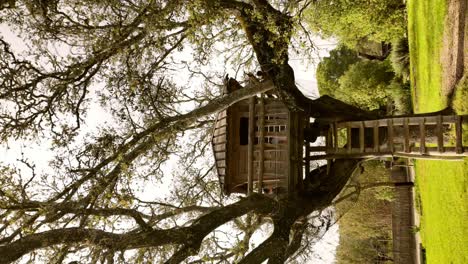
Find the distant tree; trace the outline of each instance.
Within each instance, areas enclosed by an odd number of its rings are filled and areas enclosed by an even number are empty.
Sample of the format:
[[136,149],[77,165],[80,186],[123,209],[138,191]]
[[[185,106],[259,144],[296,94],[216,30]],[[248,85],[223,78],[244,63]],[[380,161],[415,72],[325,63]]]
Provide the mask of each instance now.
[[387,62],[373,61],[367,61],[363,60],[351,65],[345,73],[340,77],[339,81],[340,87],[335,93],[335,96],[351,104],[359,107],[363,109],[379,109],[386,105],[389,96],[389,92],[387,88],[390,84],[395,75]]
[[379,109],[386,105],[386,102],[392,91],[389,87],[394,76],[392,69],[387,61],[376,61],[362,60],[358,57],[356,52],[344,46],[342,46],[330,52],[330,56],[325,58],[319,63],[316,74],[317,78],[319,91],[321,95],[328,95],[358,107],[368,110]]
[[382,41],[389,42],[393,39],[398,38],[404,35],[406,26],[405,19],[406,10],[403,1],[399,0],[377,0],[373,1],[359,0],[354,1],[340,0],[323,0],[319,1],[314,1],[308,8],[306,13],[307,21],[311,28],[325,37],[335,36],[342,42],[351,47],[355,46],[359,40],[366,38],[372,41]]
[[341,46],[336,49],[332,50],[329,57],[325,57],[318,65],[316,74],[318,85],[320,95],[329,95],[333,97],[335,92],[339,87],[339,78],[348,70],[349,66],[359,61],[356,51],[350,49],[344,46]]

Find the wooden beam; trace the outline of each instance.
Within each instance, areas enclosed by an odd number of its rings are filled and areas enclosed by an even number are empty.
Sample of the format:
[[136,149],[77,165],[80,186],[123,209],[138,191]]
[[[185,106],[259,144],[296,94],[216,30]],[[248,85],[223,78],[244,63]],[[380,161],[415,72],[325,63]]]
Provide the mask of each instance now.
[[[419,118],[424,117],[426,126],[431,125],[436,125],[437,123],[438,115],[427,115],[419,114],[419,116],[399,116],[389,117],[394,119],[393,126],[403,125],[404,118],[408,118],[408,124],[411,126],[415,126],[419,125]],[[383,118],[381,119],[364,121],[366,127],[372,127],[374,122],[378,120],[380,128],[387,125],[387,118]],[[442,116],[442,124],[450,124],[454,123],[457,116],[455,115],[449,115],[447,116]],[[360,121],[350,121],[345,123],[350,125],[353,128],[360,128]],[[468,115],[459,115],[463,118],[468,118]]]
[[373,138],[374,150],[375,152],[379,152],[380,148],[379,135],[379,123],[378,121],[374,121],[373,128]]
[[332,138],[332,134],[331,127],[330,125],[330,129],[328,129],[325,141],[325,143],[327,151],[332,151],[332,144],[331,142]]
[[425,127],[425,118],[423,117],[419,119],[420,138],[420,154],[423,155],[424,155],[426,151],[425,140],[425,136],[426,132]]
[[[308,142],[308,148],[309,154],[307,155],[310,155],[310,152],[320,152],[328,150],[326,146],[310,146],[310,142]],[[307,153],[307,148],[306,151]]]
[[456,116],[455,124],[456,136],[456,153],[460,154],[464,152],[463,150],[462,127],[462,117],[460,116]]
[[359,132],[359,140],[360,152],[363,153],[365,152],[365,132],[364,123],[362,122],[360,123]]
[[391,153],[392,152],[394,151],[393,140],[393,121],[390,117],[388,120],[387,118],[387,125],[388,137],[387,141],[388,149]]
[[446,153],[437,153],[432,155],[426,154],[427,155],[422,155],[418,152],[407,153],[403,152],[396,152],[392,153],[388,152],[372,153],[371,152],[365,153],[358,153],[350,154],[346,153],[342,154],[334,154],[336,153],[321,155],[312,156],[308,159],[313,160],[318,160],[341,159],[363,158],[388,157],[399,157],[419,159],[434,160],[442,160],[459,161],[463,161],[466,156],[462,155],[457,155],[454,150],[449,153],[445,152]]
[[428,160],[438,160],[457,161],[463,161],[465,157],[464,156],[450,155],[421,155],[418,153],[406,153],[398,152],[393,154],[393,156],[407,158],[421,159]]
[[308,158],[310,155],[310,142],[308,141],[306,141],[305,152],[305,167],[304,165],[305,172],[305,176],[307,176],[310,171],[310,160]]
[[336,153],[338,150],[338,133],[337,129],[338,127],[336,122],[335,121],[332,125],[333,135],[333,139],[334,149]]
[[265,115],[263,94],[261,94],[259,101],[259,111],[260,109],[259,116],[259,134],[260,132],[259,139],[259,159],[258,180],[258,193],[262,193],[263,182],[264,164],[264,135],[265,129],[264,125],[265,119]]
[[254,154],[255,132],[255,97],[253,96],[249,98],[249,124],[248,131],[249,135],[248,144],[248,180],[248,188],[247,193],[248,195],[252,194],[253,188],[254,162]]
[[382,152],[380,153],[356,153],[350,154],[346,153],[342,154],[337,154],[331,153],[333,154],[318,155],[312,156],[311,155],[310,160],[318,160],[339,159],[352,159],[357,158],[355,159],[365,158],[386,157],[391,157],[392,155],[391,153],[387,152]]
[[408,118],[404,118],[403,122],[404,134],[404,150],[407,154],[408,153],[410,152],[409,131]]
[[351,141],[352,130],[350,126],[347,126],[347,152],[350,153],[352,152],[352,139]]
[[443,129],[442,116],[440,115],[438,116],[437,117],[436,124],[437,142],[438,151],[441,153],[445,152],[444,151],[443,133]]

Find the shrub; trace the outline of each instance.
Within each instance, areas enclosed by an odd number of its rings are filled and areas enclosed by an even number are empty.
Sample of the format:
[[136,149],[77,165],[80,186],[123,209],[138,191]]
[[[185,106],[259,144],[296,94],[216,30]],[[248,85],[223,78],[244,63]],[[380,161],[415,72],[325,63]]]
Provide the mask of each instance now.
[[387,88],[388,93],[393,101],[394,107],[394,114],[402,115],[403,114],[410,114],[412,110],[412,105],[410,89],[408,84],[403,84],[400,80],[394,79]]

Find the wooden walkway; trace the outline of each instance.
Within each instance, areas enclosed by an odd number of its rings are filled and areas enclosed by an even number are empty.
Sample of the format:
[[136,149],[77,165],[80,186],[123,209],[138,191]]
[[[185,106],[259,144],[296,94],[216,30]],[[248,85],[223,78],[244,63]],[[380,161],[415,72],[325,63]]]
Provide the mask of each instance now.
[[363,158],[393,156],[426,159],[462,159],[468,155],[468,146],[463,146],[462,125],[463,121],[468,122],[468,116],[453,115],[445,116],[396,117],[366,121],[337,122],[330,125],[325,138],[326,146],[312,146],[307,141],[305,152],[305,160],[315,160],[349,158]]

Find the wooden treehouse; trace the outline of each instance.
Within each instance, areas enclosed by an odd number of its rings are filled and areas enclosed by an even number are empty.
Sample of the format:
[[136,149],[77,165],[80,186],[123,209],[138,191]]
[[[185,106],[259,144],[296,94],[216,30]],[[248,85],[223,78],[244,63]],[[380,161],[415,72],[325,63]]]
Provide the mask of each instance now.
[[[467,116],[436,116],[394,117],[376,120],[337,122],[316,127],[304,113],[291,111],[278,99],[270,95],[260,94],[238,102],[217,114],[217,118],[213,130],[212,143],[218,176],[225,194],[257,192],[267,194],[287,193],[301,187],[303,174],[310,171],[310,162],[314,160],[327,160],[355,158],[388,157],[398,156],[412,158],[458,159],[468,156],[468,146],[463,146],[462,135],[462,120],[468,121]],[[314,128],[321,139],[312,144],[307,136]]]
[[296,187],[302,177],[303,163],[303,128],[307,123],[302,113],[292,112],[278,99],[262,94],[239,102],[218,113],[216,122],[214,127],[212,143],[219,179],[225,193],[250,193],[254,191],[261,193],[271,194],[281,192],[287,192]]

